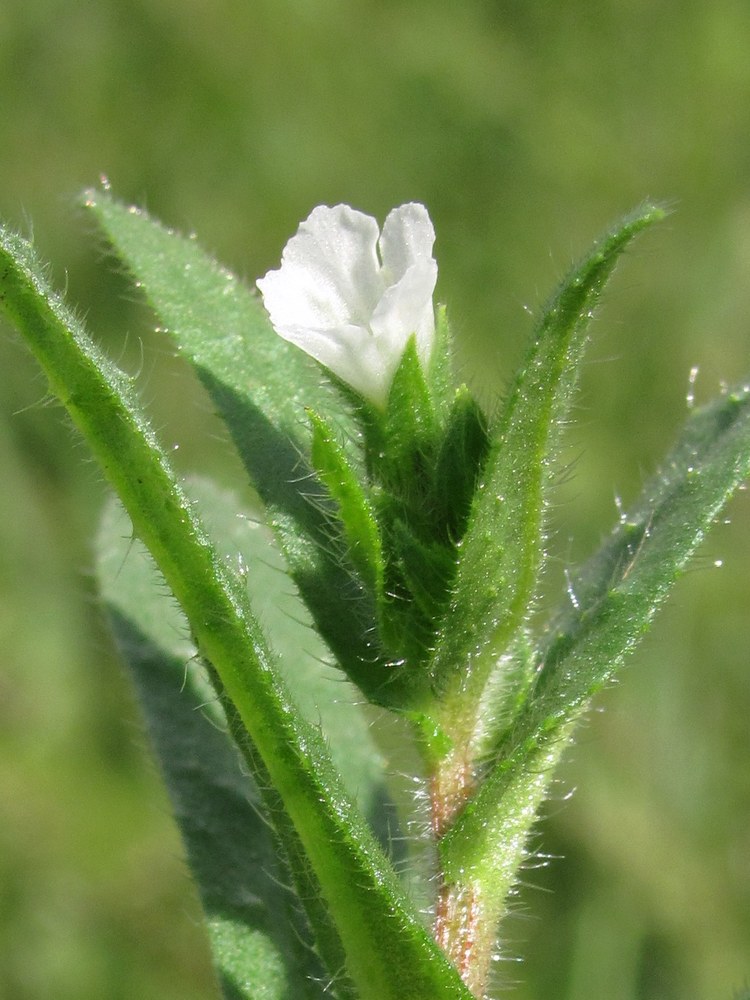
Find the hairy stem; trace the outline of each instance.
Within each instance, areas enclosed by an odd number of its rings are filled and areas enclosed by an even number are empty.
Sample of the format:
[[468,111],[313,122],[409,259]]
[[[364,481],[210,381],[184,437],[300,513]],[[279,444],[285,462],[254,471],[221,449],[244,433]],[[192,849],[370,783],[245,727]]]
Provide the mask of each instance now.
[[[494,939],[494,921],[487,918],[478,884],[458,882],[449,883],[441,869],[439,876],[433,930],[435,940],[452,961],[466,985],[476,997],[484,997],[488,977]],[[464,738],[455,742],[453,748],[436,766],[430,781],[431,830],[438,849],[441,841],[476,790],[477,774],[473,751],[473,740]]]

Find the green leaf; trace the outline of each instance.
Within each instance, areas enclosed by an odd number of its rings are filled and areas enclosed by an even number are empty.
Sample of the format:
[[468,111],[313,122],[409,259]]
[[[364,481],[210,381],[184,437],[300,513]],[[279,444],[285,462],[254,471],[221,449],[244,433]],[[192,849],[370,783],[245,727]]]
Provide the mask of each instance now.
[[83,328],[50,289],[28,242],[0,229],[0,303],[40,363],[55,394],[62,400],[129,513],[135,535],[144,541],[188,619],[198,651],[220,678],[225,698],[233,705],[296,831],[339,932],[347,957],[347,969],[363,1000],[457,1000],[470,997],[457,972],[440,951],[406,898],[394,873],[340,781],[319,731],[304,721],[291,700],[247,600],[242,579],[219,558],[190,502],[181,490],[136,402],[130,381],[94,347]]
[[575,724],[594,694],[605,684],[646,631],[653,616],[728,499],[750,473],[750,386],[744,385],[694,413],[660,473],[645,487],[641,499],[616,527],[610,539],[571,582],[572,602],[554,618],[548,635],[534,657],[535,683],[521,710],[494,748],[495,763],[482,785],[442,842],[441,855],[447,879],[475,881],[492,900],[506,896],[523,855],[525,838],[557,760]]
[[629,650],[638,642],[692,555],[733,493],[750,474],[750,386],[745,382],[694,413],[660,471],[646,486],[638,502],[626,513],[602,549],[570,580],[571,599],[553,620],[537,660],[537,677],[530,704],[534,729],[550,727],[552,718],[565,722],[607,682]]
[[515,380],[498,421],[490,430],[490,451],[480,478],[461,552],[454,596],[437,646],[432,670],[437,690],[460,689],[462,705],[467,706],[467,687],[473,688],[475,700],[480,696],[489,672],[505,650],[512,635],[528,615],[542,563],[544,515],[550,475],[549,467],[560,423],[569,407],[586,339],[586,332],[595,304],[621,253],[637,233],[664,216],[662,209],[648,205],[629,216],[600,241],[578,267],[570,273],[544,311],[526,359]]
[[289,997],[323,998],[322,986],[317,985],[324,973],[315,958],[305,923],[289,889],[283,888],[290,877],[276,854],[276,845],[255,784],[240,768],[237,748],[226,733],[227,723],[206,673],[187,637],[187,624],[169,596],[145,549],[131,538],[131,524],[122,509],[110,503],[101,524],[97,548],[100,589],[118,645],[137,690],[153,748],[157,754],[183,840],[189,865],[203,901],[214,962],[226,997],[230,1000],[285,1000]]
[[[256,295],[204,253],[195,240],[185,238],[150,218],[144,211],[120,204],[108,192],[87,192],[86,203],[178,349],[195,368],[229,430],[239,454],[266,509],[291,574],[321,634],[347,674],[367,692],[384,684],[389,674],[374,661],[367,640],[374,627],[374,608],[348,570],[343,539],[331,536],[333,510],[320,505],[323,489],[316,488],[314,472],[304,456],[310,452],[304,429],[304,407],[311,407],[345,430],[350,426],[349,416],[341,407],[340,396],[325,384],[319,368],[304,353],[275,334]],[[304,484],[315,497],[312,503],[299,484]]]

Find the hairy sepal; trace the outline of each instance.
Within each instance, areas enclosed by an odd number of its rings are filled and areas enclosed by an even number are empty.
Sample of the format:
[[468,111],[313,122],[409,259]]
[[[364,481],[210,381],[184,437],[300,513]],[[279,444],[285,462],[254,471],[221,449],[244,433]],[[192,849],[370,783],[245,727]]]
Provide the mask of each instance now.
[[336,507],[336,520],[340,523],[350,559],[364,586],[369,589],[374,601],[378,600],[383,590],[384,563],[380,533],[373,509],[362,481],[345,452],[337,440],[334,430],[322,416],[309,409],[308,414],[312,429],[311,454],[312,464]]

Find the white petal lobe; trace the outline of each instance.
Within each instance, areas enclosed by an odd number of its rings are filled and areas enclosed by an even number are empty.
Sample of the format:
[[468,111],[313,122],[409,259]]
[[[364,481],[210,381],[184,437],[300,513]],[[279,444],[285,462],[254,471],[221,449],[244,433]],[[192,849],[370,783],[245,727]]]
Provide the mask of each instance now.
[[411,203],[392,210],[386,219],[380,239],[380,248],[384,268],[388,270],[395,281],[399,280],[413,264],[426,263],[432,259],[432,250],[435,240],[434,228],[425,207],[416,203]]

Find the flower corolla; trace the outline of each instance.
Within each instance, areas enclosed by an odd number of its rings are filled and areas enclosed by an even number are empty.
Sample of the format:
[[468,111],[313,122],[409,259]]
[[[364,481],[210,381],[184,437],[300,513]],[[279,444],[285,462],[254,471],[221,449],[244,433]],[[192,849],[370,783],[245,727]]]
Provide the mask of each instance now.
[[318,361],[359,394],[380,408],[385,406],[393,378],[411,335],[415,337],[418,355],[423,366],[428,364],[435,339],[435,322],[432,298],[437,278],[437,265],[432,256],[435,233],[427,211],[422,204],[408,203],[389,212],[381,234],[375,219],[346,205],[318,206],[299,227],[284,249],[280,269],[268,272],[257,284],[275,331]]

